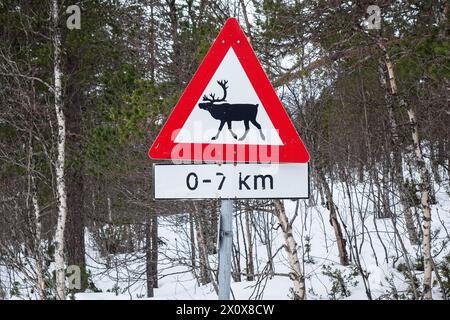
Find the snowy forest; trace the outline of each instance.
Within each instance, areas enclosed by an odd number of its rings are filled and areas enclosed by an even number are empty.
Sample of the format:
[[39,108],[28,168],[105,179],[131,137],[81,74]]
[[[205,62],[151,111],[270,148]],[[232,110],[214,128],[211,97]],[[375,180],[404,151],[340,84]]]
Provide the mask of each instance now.
[[446,300],[450,299],[450,49],[449,1],[443,0],[383,0],[377,1],[299,0],[0,0],[0,300],[218,299],[218,225],[221,200],[154,200],[153,161],[147,152],[229,16],[237,19],[309,153],[310,199],[249,199],[233,201],[231,299],[242,300]]

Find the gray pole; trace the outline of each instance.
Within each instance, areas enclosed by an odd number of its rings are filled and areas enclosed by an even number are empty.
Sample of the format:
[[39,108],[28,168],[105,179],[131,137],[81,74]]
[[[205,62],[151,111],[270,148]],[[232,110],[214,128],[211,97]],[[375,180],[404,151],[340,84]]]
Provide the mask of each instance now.
[[232,222],[233,204],[233,200],[222,200],[221,204],[220,217],[219,242],[219,270],[218,279],[219,289],[218,296],[219,300],[230,300],[231,265],[232,243]]

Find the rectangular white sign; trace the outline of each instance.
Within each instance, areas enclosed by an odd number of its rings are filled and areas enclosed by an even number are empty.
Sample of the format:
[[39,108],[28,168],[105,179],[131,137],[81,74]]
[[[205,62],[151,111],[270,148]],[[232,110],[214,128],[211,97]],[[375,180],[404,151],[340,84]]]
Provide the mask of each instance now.
[[211,199],[224,198],[228,199],[241,198],[309,198],[309,186],[308,163],[265,164],[186,164],[182,165],[154,164],[154,199]]

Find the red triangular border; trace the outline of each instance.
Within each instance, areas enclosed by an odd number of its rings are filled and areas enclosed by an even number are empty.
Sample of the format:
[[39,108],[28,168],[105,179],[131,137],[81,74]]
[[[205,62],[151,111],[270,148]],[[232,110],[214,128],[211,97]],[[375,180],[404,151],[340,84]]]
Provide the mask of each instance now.
[[[167,159],[188,160],[210,162],[220,160],[222,155],[227,155],[222,159],[226,162],[256,162],[305,163],[309,161],[310,157],[305,147],[258,60],[245,35],[235,18],[229,18],[211,47],[168,119],[149,151],[149,156],[154,159]],[[276,161],[269,156],[271,146],[243,145],[232,145],[189,143],[175,143],[172,136],[175,131],[182,128],[190,114],[230,47],[232,47],[246,74],[275,128],[279,130],[279,136],[284,145],[280,146],[278,150],[279,155]],[[247,156],[243,158],[237,154],[245,148],[245,154],[249,155],[254,148],[265,148],[265,150],[256,153],[257,157],[249,160]],[[185,154],[172,155],[172,150],[176,145],[178,149],[191,150]],[[261,157],[260,153],[267,155]]]

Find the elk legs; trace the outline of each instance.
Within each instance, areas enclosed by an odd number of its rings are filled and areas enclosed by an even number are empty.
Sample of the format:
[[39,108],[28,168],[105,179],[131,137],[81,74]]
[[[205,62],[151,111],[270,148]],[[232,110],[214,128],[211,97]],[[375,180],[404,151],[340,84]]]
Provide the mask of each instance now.
[[227,121],[223,120],[224,121],[221,121],[219,126],[217,134],[213,137],[212,136],[211,140],[216,140],[219,136],[219,135],[225,124],[226,121],[227,125],[227,126],[232,135],[235,139],[237,139],[237,135],[232,131],[231,126],[231,121]]
[[231,121],[227,121],[227,126],[230,132],[234,138],[235,139],[237,139],[237,135],[232,131],[232,123]]
[[220,124],[220,126],[219,126],[217,134],[210,139],[212,140],[216,140],[218,137],[225,123],[225,121],[221,121]]
[[257,119],[253,119],[251,120],[250,120],[253,125],[259,130],[261,138],[263,139],[261,140],[265,140],[265,137],[262,131],[261,126],[256,120]]
[[251,119],[253,120],[244,120],[245,132],[243,136],[238,140],[241,141],[245,139],[248,133],[249,129],[249,121],[259,130],[262,140],[265,140],[265,137],[262,131],[261,126],[255,119]]
[[239,140],[240,141],[244,140],[248,133],[249,129],[249,120],[244,120],[245,130],[244,134],[243,135]]

